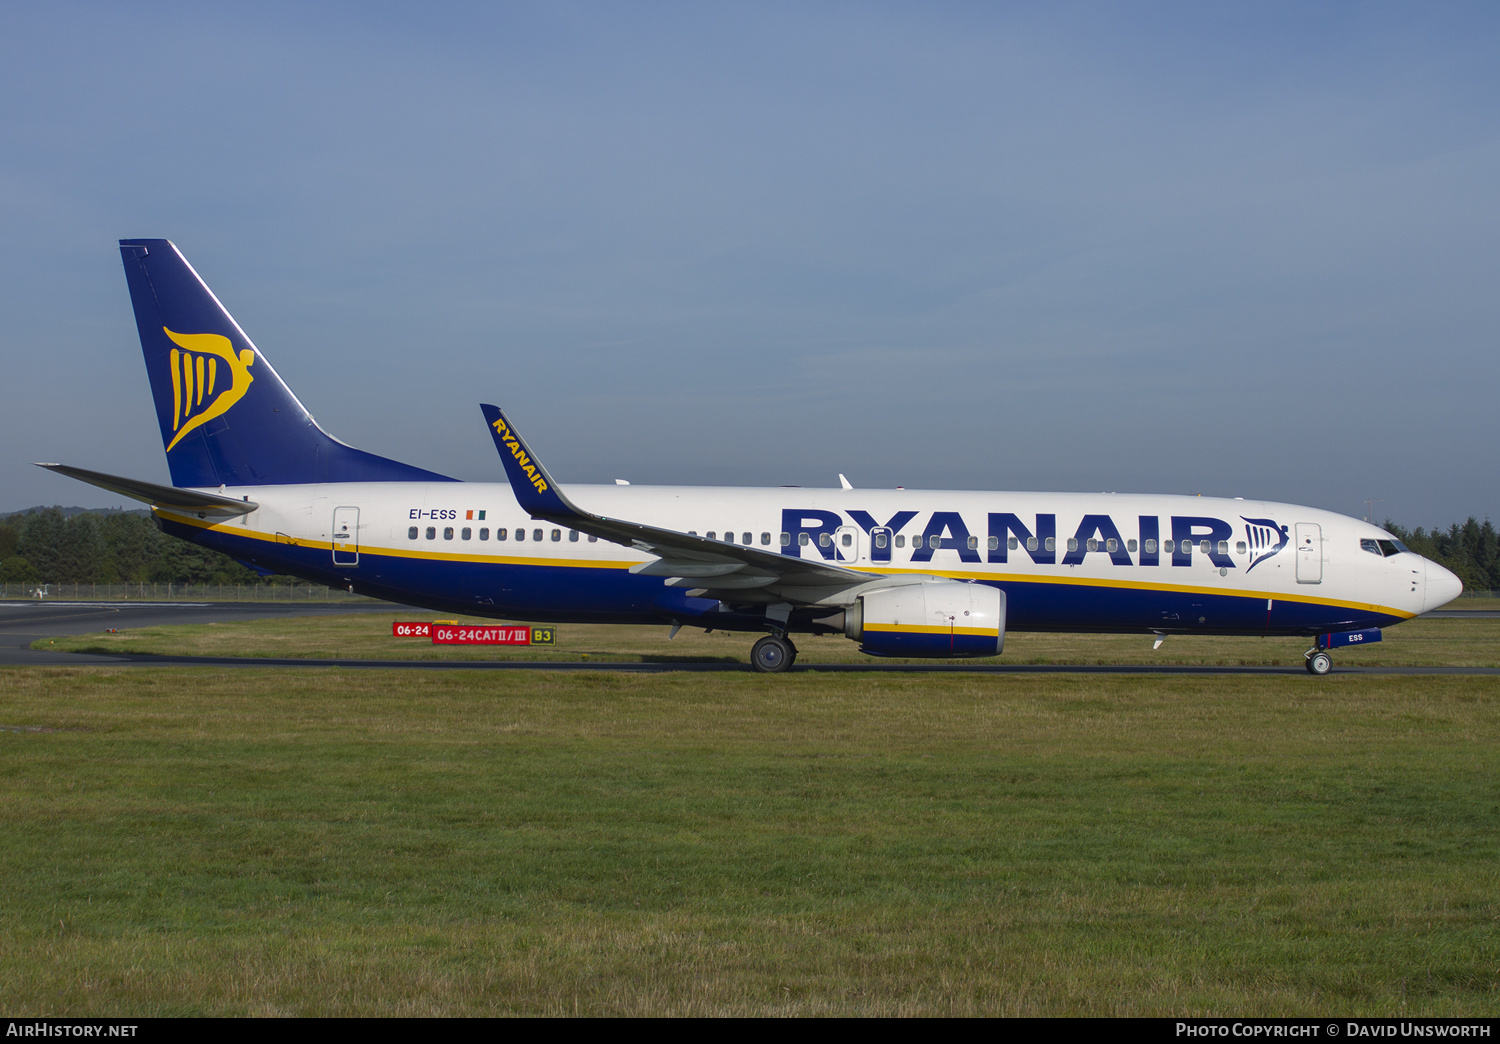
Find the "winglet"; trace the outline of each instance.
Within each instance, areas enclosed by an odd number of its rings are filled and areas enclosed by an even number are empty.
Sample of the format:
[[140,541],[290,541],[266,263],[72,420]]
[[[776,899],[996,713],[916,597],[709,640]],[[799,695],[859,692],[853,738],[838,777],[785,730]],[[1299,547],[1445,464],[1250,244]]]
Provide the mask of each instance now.
[[550,476],[521,439],[499,408],[489,404],[480,404],[517,501],[532,516],[560,521],[584,514],[564,497]]

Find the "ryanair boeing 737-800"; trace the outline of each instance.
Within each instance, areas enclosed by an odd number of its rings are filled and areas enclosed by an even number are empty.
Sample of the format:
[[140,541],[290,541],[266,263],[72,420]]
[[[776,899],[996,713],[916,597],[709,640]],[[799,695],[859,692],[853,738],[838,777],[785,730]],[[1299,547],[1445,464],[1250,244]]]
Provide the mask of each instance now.
[[1330,648],[1379,640],[1381,629],[1442,605],[1462,591],[1452,572],[1411,552],[1381,528],[1339,514],[1281,503],[1180,496],[903,490],[558,485],[498,407],[480,407],[509,481],[502,484],[464,482],[350,447],[325,433],[171,242],[146,239],[120,245],[173,486],[167,487],[56,464],[42,466],[149,504],[162,531],[225,553],[251,566],[433,610],[526,621],[658,624],[763,633],[750,658],[759,671],[784,671],[796,658],[795,633],[844,633],[875,657],[983,657],[1001,653],[1005,631],[1308,636],[1307,669],[1327,673]]

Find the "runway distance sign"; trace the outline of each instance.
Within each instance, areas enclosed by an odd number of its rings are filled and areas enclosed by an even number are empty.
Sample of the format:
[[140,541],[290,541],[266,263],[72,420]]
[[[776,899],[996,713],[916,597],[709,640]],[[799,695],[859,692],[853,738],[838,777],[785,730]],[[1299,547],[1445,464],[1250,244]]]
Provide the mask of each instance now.
[[555,628],[506,625],[490,626],[460,625],[433,625],[431,631],[432,644],[485,644],[522,646],[555,644]]

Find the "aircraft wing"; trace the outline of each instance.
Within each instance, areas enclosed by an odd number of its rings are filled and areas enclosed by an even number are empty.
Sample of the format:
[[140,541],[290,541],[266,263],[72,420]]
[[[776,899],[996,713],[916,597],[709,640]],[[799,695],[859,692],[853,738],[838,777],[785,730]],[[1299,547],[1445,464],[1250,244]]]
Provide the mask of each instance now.
[[533,516],[658,556],[658,560],[632,567],[632,573],[666,577],[668,586],[689,587],[721,599],[747,595],[753,601],[762,592],[794,601],[809,601],[834,589],[850,588],[877,579],[877,575],[823,562],[593,514],[578,507],[565,496],[496,405],[480,405],[520,506]]
[[201,518],[212,517],[225,518],[236,517],[257,510],[259,505],[252,502],[105,474],[56,463],[38,463],[37,466],[71,477],[152,506],[178,513],[195,515]]

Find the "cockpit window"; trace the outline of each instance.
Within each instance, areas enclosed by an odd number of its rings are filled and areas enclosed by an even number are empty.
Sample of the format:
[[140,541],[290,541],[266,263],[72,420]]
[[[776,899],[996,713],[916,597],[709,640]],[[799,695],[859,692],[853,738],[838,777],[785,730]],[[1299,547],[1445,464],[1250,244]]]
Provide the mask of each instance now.
[[1385,557],[1389,557],[1407,550],[1400,542],[1393,539],[1378,540],[1381,551]]
[[1364,538],[1360,542],[1361,549],[1378,556],[1382,555],[1382,551],[1375,539]]

